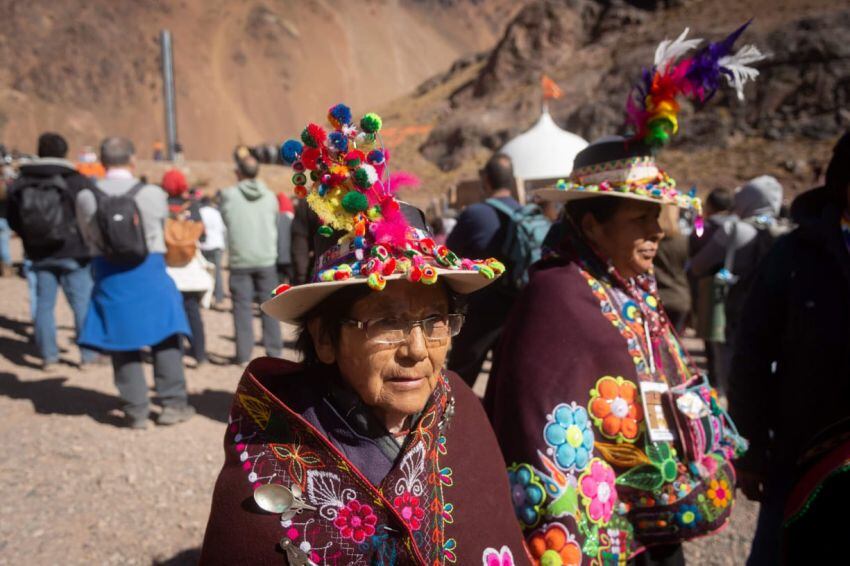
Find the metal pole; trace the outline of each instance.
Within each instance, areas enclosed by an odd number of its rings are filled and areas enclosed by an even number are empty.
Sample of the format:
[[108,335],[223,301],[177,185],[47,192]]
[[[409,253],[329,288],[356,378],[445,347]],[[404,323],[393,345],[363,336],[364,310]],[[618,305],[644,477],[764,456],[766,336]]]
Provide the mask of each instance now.
[[160,38],[161,42],[162,70],[165,107],[166,137],[167,160],[174,160],[177,139],[175,109],[174,80],[173,70],[172,43],[170,31],[162,29]]

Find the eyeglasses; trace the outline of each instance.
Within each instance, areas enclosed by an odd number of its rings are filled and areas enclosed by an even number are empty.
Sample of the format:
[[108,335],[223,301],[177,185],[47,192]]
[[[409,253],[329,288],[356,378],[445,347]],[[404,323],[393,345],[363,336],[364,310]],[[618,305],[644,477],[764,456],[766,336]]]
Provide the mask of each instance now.
[[339,322],[364,330],[368,339],[380,344],[397,344],[405,341],[413,327],[420,326],[427,341],[439,341],[455,336],[459,333],[465,317],[459,314],[450,314],[431,316],[421,320],[414,320],[410,321],[394,318],[388,318],[365,321],[350,319],[343,319]]

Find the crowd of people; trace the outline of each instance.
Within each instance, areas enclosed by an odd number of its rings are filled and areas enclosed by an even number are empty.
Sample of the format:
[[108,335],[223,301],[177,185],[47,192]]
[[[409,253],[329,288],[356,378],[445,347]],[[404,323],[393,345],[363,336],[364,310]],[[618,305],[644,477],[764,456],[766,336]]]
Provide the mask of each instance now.
[[[724,76],[742,80],[755,75],[745,66],[760,54],[748,45],[745,62],[727,55],[742,29],[684,61],[708,75],[677,74],[674,62],[691,49],[684,36],[660,46],[643,96],[629,108],[634,135],[601,137],[576,155],[570,177],[533,193],[530,203],[519,202],[510,158],[496,152],[480,171],[482,199],[456,215],[427,215],[399,197],[391,179],[380,117],[370,112],[357,121],[343,103],[328,109],[329,130],[313,123],[281,145],[279,159],[292,168],[295,203],[260,180],[260,162],[246,146],[234,151],[235,184],[210,197],[192,188],[181,170],[168,170],[158,186],[138,177],[132,141],[110,136],[100,146],[101,179],[85,175],[66,159],[69,147],[60,134],[46,133],[38,139],[37,158],[21,164],[3,199],[5,226],[22,238],[32,298],[35,343],[46,368],[58,360],[54,306],[61,286],[74,313],[81,365],[110,360],[128,428],[147,428],[151,409],[142,360],[150,351],[162,425],[174,425],[194,416],[186,394],[184,351],[201,367],[207,360],[202,308],[224,308],[226,266],[235,333],[235,363],[242,367],[225,433],[225,462],[215,486],[200,563],[385,564],[684,565],[684,542],[716,533],[730,521],[737,491],[762,504],[748,565],[832,562],[850,482],[850,349],[850,131],[837,142],[822,185],[787,202],[781,182],[767,174],[713,190],[704,199],[681,191],[664,169],[660,147],[678,130],[675,96],[710,97]],[[690,333],[704,341],[707,372],[695,364],[682,339]],[[297,361],[284,359],[280,323],[295,325]],[[259,303],[264,356],[253,360],[254,316]],[[492,360],[482,401],[472,391],[488,358]]]

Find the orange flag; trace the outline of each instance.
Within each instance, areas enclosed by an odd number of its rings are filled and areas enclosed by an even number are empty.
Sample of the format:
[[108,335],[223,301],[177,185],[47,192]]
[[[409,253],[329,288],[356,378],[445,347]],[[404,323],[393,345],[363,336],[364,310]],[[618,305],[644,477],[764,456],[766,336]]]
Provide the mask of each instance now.
[[547,75],[543,74],[541,78],[541,85],[543,92],[543,97],[548,100],[561,98],[564,94],[561,88]]

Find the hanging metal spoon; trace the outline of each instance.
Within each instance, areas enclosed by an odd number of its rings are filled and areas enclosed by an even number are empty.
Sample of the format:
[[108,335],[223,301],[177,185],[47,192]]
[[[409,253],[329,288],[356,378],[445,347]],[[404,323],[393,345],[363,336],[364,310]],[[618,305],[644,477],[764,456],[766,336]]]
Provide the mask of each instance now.
[[266,484],[257,488],[254,492],[253,497],[256,503],[261,509],[270,513],[282,514],[284,520],[290,518],[303,509],[316,510],[316,508],[308,504],[301,499],[302,493],[300,487],[294,486],[293,490],[279,484]]

